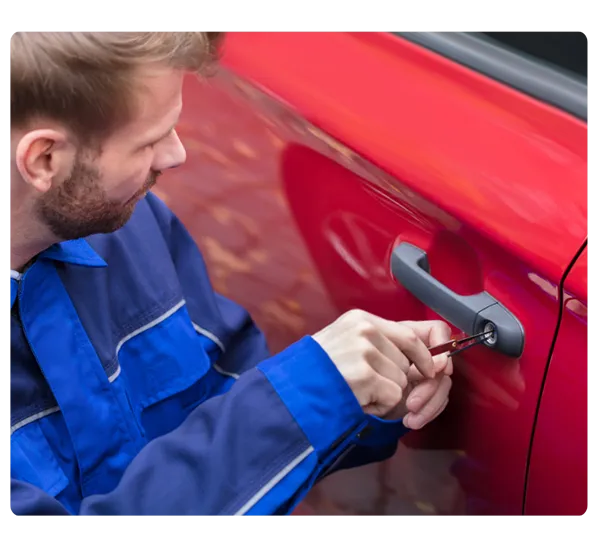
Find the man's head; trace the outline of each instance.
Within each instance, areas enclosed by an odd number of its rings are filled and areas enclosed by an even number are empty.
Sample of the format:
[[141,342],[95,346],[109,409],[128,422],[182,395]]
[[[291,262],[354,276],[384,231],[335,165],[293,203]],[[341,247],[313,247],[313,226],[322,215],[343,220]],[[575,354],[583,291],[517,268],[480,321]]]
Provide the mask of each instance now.
[[155,183],[159,174],[185,162],[185,151],[174,129],[182,108],[182,83],[185,72],[202,73],[210,66],[216,55],[220,33],[16,33],[11,41],[11,85],[12,213],[20,212],[30,218],[30,230],[46,231],[58,240],[74,239],[92,234],[117,230],[128,221],[136,204]]

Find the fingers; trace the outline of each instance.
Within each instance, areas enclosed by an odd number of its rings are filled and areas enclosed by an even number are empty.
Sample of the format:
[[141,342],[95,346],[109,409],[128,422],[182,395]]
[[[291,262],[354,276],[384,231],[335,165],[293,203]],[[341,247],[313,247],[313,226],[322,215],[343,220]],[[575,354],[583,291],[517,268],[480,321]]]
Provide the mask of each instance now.
[[420,426],[416,425],[408,426],[410,420],[410,416],[405,416],[403,420],[404,424],[409,428],[417,430],[425,426],[430,422],[439,416],[445,409],[449,402],[449,398],[446,398],[442,404],[434,415],[432,419],[426,421]]
[[[437,387],[427,402],[415,412],[412,411],[405,416],[404,421],[405,426],[412,429],[419,429],[436,418],[445,408],[448,402],[448,398],[452,383],[451,377],[445,375],[441,375]],[[419,385],[416,389],[411,392],[409,399],[411,402],[415,397],[415,390],[421,391],[423,385]],[[431,393],[434,387],[427,389],[427,393]],[[424,385],[431,381],[424,381]]]
[[369,359],[370,364],[377,373],[381,376],[400,386],[402,390],[406,387],[408,382],[406,373],[393,361],[378,351],[377,355]]
[[407,375],[409,383],[414,384],[416,384],[424,380],[426,378],[417,370],[416,366],[412,365],[409,370]]
[[430,320],[426,321],[404,321],[400,323],[414,330],[418,337],[428,346],[435,346],[447,342],[451,337],[451,329],[448,324],[440,320]]
[[[435,362],[427,347],[450,340],[450,329],[446,324],[438,321],[416,322],[395,322],[383,319],[361,310],[351,310],[312,337],[328,355],[348,384],[362,407],[372,414],[383,416],[402,402],[400,412],[408,412],[402,394],[419,396],[419,402],[415,402],[409,417],[414,422],[424,422],[424,416],[435,414],[443,401],[432,403],[439,393],[443,382],[438,379],[427,384],[426,379],[436,378],[436,371],[441,371],[440,378],[451,373],[452,366],[445,357]],[[415,413],[423,416],[415,419]],[[417,382],[421,388],[416,389]]]
[[[429,330],[429,346],[436,346],[441,344],[450,340],[452,335],[451,328],[445,322],[439,321],[426,323],[433,323]],[[442,372],[447,375],[451,375],[453,372],[453,360],[446,353],[433,357],[436,375]]]
[[[451,339],[451,327],[446,323],[439,320],[431,320],[431,321],[410,322],[410,321],[400,322],[415,331],[420,339],[429,347],[436,346],[445,343]],[[443,372],[448,375],[453,374],[453,365],[452,360],[445,353],[433,357],[434,369],[436,374]]]
[[380,417],[384,417],[386,415],[399,404],[402,398],[402,388],[394,382],[377,374],[372,399],[369,404],[362,407],[366,413]]
[[451,374],[453,371],[452,359],[448,355],[447,353],[444,353],[433,357],[434,366],[434,370],[436,375],[440,373]]
[[442,377],[441,375],[435,379],[426,379],[415,387],[408,396],[406,404],[409,411],[415,413],[419,413],[423,407],[424,407],[428,404],[439,388]]
[[415,322],[394,322],[382,319],[376,316],[369,315],[369,321],[375,325],[383,335],[399,349],[417,368],[422,373],[424,377],[431,378],[435,377],[433,359],[428,350],[427,346],[412,327]]
[[[388,371],[382,372],[376,369],[380,374],[389,378],[403,387],[407,385],[407,375],[411,367],[410,362],[400,349],[391,342],[380,332],[376,331],[370,338],[371,341],[378,350],[380,354],[384,356],[392,365],[391,369],[398,369],[402,374],[395,373],[391,374]],[[383,362],[385,366],[387,364]]]

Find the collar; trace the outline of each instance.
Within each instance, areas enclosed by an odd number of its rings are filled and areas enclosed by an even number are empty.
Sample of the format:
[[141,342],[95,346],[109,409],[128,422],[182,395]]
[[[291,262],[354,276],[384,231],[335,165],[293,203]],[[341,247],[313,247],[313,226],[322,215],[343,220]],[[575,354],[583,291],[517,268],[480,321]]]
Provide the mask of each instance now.
[[[84,239],[78,239],[59,243],[52,246],[40,254],[38,257],[84,266],[95,267],[104,267],[108,265],[93,249]],[[23,274],[17,271],[11,270],[11,310],[15,302],[18,290],[18,284]]]
[[83,266],[96,267],[106,267],[107,263],[96,253],[88,242],[84,239],[78,239],[55,244],[40,254],[39,258],[49,259]]

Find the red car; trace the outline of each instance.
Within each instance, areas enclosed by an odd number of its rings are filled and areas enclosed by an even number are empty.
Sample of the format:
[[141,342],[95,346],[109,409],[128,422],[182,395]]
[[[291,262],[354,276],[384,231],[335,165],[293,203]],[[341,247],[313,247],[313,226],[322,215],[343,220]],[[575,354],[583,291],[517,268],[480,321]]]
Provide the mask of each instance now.
[[343,514],[583,514],[586,509],[587,154],[586,37],[580,33],[243,33],[227,35],[220,71],[206,82],[188,78],[179,133],[188,151],[187,165],[165,176],[158,192],[190,229],[206,258],[215,289],[244,305],[267,335],[273,352],[319,329],[350,308],[361,308],[392,320],[445,318],[459,334],[494,325],[495,337],[455,357],[451,401],[443,414],[425,429],[405,435],[394,458],[378,465],[338,473],[320,482],[296,513]]

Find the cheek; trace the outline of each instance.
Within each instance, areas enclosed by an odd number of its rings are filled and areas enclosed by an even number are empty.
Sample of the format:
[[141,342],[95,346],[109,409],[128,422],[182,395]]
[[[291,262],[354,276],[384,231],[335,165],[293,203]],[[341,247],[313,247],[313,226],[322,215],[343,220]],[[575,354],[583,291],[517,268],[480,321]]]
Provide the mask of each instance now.
[[140,189],[144,184],[150,172],[150,168],[151,164],[150,159],[146,160],[144,158],[134,160],[122,161],[122,168],[111,170],[111,177],[105,177],[106,189],[109,198],[118,201],[124,201],[128,199]]

